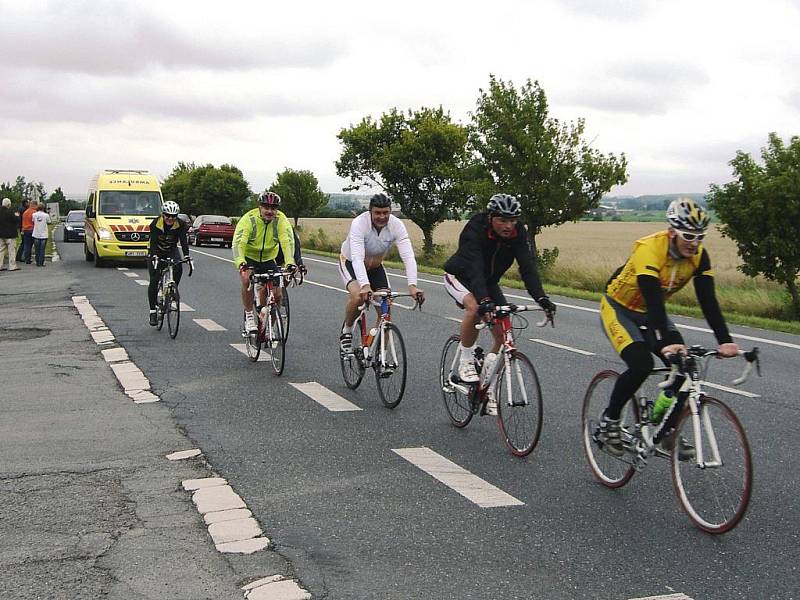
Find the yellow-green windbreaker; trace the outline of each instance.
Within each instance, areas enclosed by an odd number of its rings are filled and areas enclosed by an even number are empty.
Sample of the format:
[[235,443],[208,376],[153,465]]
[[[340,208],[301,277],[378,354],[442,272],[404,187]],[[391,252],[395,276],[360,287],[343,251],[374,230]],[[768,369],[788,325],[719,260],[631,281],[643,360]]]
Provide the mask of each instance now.
[[244,214],[238,222],[235,230],[232,244],[234,263],[237,268],[246,262],[246,258],[259,262],[274,260],[278,254],[279,249],[283,248],[283,254],[286,265],[294,264],[294,235],[290,220],[280,211],[276,211],[276,215],[271,222],[265,223],[261,217],[258,206]]

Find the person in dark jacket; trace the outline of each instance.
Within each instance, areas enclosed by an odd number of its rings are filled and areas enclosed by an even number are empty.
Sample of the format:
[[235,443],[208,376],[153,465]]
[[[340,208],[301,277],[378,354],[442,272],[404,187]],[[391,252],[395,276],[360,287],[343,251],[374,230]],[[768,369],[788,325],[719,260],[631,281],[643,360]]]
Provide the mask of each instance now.
[[[506,194],[494,194],[488,203],[486,212],[479,213],[471,218],[460,235],[457,252],[444,264],[445,289],[465,312],[461,324],[460,360],[457,377],[464,382],[473,383],[479,380],[475,367],[474,352],[478,335],[475,325],[482,319],[488,319],[497,305],[504,305],[508,303],[498,283],[515,259],[528,292],[551,317],[557,307],[544,293],[525,226],[517,222],[522,210],[516,197]],[[484,361],[485,369],[495,359],[503,340],[498,327],[492,330],[494,337],[494,347]],[[496,414],[496,403],[491,394],[486,413]]]
[[15,271],[20,269],[16,264],[16,241],[18,229],[18,218],[11,209],[11,200],[8,198],[4,198],[0,207],[0,271],[6,270],[5,264],[5,254],[8,253],[8,271]]
[[[178,204],[173,201],[165,201],[162,208],[162,215],[154,219],[150,225],[148,260],[149,283],[148,290],[149,314],[149,322],[152,327],[157,325],[156,301],[161,270],[158,266],[158,259],[171,258],[176,261],[180,261],[182,257],[177,247],[180,242],[184,258],[189,256],[189,247],[187,235],[189,225],[177,217],[180,211]],[[182,276],[182,264],[176,264],[173,269],[173,275],[176,286],[178,285]]]

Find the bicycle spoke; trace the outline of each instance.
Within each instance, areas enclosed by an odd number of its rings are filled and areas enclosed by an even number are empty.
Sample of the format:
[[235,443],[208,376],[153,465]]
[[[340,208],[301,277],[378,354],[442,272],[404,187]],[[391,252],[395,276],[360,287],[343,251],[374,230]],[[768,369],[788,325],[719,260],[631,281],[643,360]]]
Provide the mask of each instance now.
[[458,349],[461,338],[457,335],[453,335],[445,343],[440,364],[440,374],[439,381],[446,410],[450,419],[456,427],[463,428],[470,422],[474,413],[469,397],[463,390],[469,390],[471,386],[467,384],[454,385],[450,378],[457,368],[458,364]]
[[[353,327],[353,341],[352,343],[354,352],[351,356],[344,357],[340,355],[340,363],[341,369],[346,386],[351,389],[356,389],[361,382],[365,371],[363,360],[363,354],[361,334],[361,321],[364,317],[362,313],[356,320]],[[340,327],[339,332],[343,331]]]
[[166,304],[168,326],[170,337],[174,339],[177,335],[180,323],[180,297],[177,287],[171,287]]
[[[732,410],[721,401],[705,396],[700,403],[699,429],[695,428],[691,412],[687,409],[681,414],[676,429],[676,440],[672,454],[673,481],[680,503],[692,522],[699,528],[710,533],[723,533],[731,530],[741,521],[748,507],[752,484],[752,467],[749,445],[743,428]],[[684,461],[679,460],[680,436],[684,443],[694,447],[695,457]]]
[[282,321],[278,308],[273,305],[269,313],[268,321],[266,325],[267,337],[269,351],[274,372],[278,375],[282,374],[285,363],[285,340]]
[[[524,457],[532,452],[539,440],[542,424],[542,403],[540,386],[536,372],[530,360],[521,352],[513,351],[509,357],[508,364],[502,366],[497,376],[497,381],[495,385],[498,402],[498,421],[506,444],[514,455]],[[502,354],[497,360],[503,360]]]

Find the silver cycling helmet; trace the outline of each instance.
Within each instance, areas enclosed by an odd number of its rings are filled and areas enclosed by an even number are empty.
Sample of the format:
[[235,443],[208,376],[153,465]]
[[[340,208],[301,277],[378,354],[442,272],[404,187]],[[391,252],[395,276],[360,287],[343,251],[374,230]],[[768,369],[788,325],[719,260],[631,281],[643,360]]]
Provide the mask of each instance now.
[[490,215],[511,218],[519,217],[521,214],[521,206],[519,202],[514,196],[508,194],[500,193],[492,196],[487,205],[487,210]]
[[175,216],[179,214],[180,210],[179,206],[176,202],[172,201],[166,201],[162,206],[162,212],[164,215]]

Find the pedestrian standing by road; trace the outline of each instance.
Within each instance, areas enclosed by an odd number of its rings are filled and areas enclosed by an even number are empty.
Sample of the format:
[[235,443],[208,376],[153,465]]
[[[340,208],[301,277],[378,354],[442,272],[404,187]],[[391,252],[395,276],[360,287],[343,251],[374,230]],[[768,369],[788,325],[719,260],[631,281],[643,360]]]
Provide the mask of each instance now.
[[31,234],[36,248],[36,266],[42,267],[45,266],[45,253],[46,245],[49,235],[49,230],[48,226],[51,222],[51,217],[45,210],[44,205],[38,205],[38,210],[32,215],[33,229]]
[[5,264],[5,254],[8,253],[8,271],[17,271],[19,268],[16,264],[16,242],[18,227],[18,220],[11,208],[11,200],[8,198],[3,198],[0,208],[0,271],[6,270]]
[[33,244],[33,216],[38,210],[38,200],[31,200],[28,207],[24,212],[22,216],[22,227],[23,243],[24,247],[23,252],[23,258],[26,264],[31,264],[31,256]]
[[17,262],[21,262],[23,259],[24,241],[22,223],[22,217],[28,206],[28,199],[23,199],[16,214],[17,224],[18,232],[19,230],[20,241],[17,247],[16,255],[15,257]]

